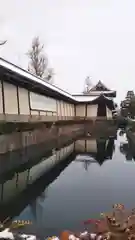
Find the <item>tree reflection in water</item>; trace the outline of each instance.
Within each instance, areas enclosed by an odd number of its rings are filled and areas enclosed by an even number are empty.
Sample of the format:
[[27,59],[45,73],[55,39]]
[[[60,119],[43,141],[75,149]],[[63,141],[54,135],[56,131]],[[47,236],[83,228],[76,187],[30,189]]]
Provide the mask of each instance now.
[[132,150],[129,142],[125,143],[120,143],[119,149],[122,154],[125,155],[126,160],[128,161],[132,161],[133,158],[134,160],[135,157],[133,155],[133,151]]
[[39,230],[43,228],[44,224],[43,214],[44,210],[43,212],[44,206],[43,207],[44,200],[45,200],[47,196],[47,192],[48,188],[46,188],[44,192],[42,192],[40,196],[31,202],[30,206],[32,217],[33,215],[33,220],[35,221],[37,228],[37,230]]

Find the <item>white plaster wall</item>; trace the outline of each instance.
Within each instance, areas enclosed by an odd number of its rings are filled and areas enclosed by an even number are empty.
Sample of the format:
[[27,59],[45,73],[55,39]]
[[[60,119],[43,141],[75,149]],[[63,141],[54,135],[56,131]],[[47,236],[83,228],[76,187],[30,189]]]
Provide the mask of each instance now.
[[52,116],[52,112],[47,112],[46,115],[48,116]]
[[58,101],[58,110],[59,108],[58,112],[58,116],[60,116],[61,118],[62,114],[61,105],[61,101]]
[[107,119],[112,119],[112,112],[107,106],[106,109]]
[[98,105],[87,105],[87,116],[90,117],[97,117],[97,113]]
[[62,117],[64,114],[63,101],[60,101],[61,114]]
[[68,116],[71,116],[71,104],[68,104]]
[[73,116],[73,105],[71,104],[70,112],[70,116]]
[[61,108],[62,116],[64,116],[64,103],[65,102],[61,101]]
[[68,104],[68,116],[71,116],[71,104]]
[[64,101],[65,105],[65,116],[68,116],[68,104],[65,102]]
[[5,82],[3,82],[4,90],[5,107],[5,113],[10,114],[17,114],[18,112],[17,94],[17,90],[16,86],[13,85]]
[[70,104],[70,116],[72,116],[72,104]]
[[67,106],[67,116],[71,116],[70,112],[71,106],[72,105],[68,103]]
[[[39,112],[35,110],[31,110],[31,115],[39,115]],[[44,116],[44,112],[41,113],[40,111],[40,115],[42,115],[43,114]]]
[[71,109],[72,115],[73,116],[75,116],[75,105],[72,105],[72,111]]
[[52,98],[37,94],[33,92],[30,92],[30,101],[31,109],[35,110],[39,110],[48,111],[56,112],[56,100]]
[[85,117],[85,105],[76,105],[76,116],[81,117]]
[[3,106],[2,93],[2,89],[1,80],[0,83],[0,113],[3,113]]
[[61,101],[58,101],[58,116],[62,116],[61,103]]
[[24,114],[29,115],[30,113],[29,105],[28,90],[21,88],[18,89],[19,95],[19,100],[20,114]]
[[67,103],[63,102],[64,112],[64,116],[66,116],[66,104]]
[[57,116],[61,116],[61,110],[60,105],[60,101],[58,99],[57,104]]
[[70,114],[70,108],[71,106],[68,102],[67,107],[67,115],[69,118]]
[[69,104],[65,103],[65,116],[68,116],[68,105]]
[[65,102],[61,101],[61,115],[64,116],[64,103]]

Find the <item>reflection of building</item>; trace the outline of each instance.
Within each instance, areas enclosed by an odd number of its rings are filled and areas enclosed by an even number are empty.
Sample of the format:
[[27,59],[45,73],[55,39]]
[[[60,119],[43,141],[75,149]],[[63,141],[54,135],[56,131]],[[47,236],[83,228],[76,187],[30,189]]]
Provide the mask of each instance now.
[[48,172],[55,166],[61,162],[65,159],[73,152],[74,148],[74,144],[73,143],[60,149],[54,152],[54,155],[50,156],[47,159],[46,157],[39,160],[41,161],[36,164],[31,166],[32,167],[26,165],[25,168],[27,169],[23,170],[20,167],[20,172],[18,169],[18,172],[13,174],[14,175],[9,176],[9,179],[4,180],[4,177],[2,180],[0,184],[0,204],[3,203],[5,203],[11,201],[13,197],[20,193],[30,185],[32,184],[43,175]]
[[75,113],[76,111],[76,116],[80,117],[101,118],[101,117],[104,118],[111,119],[112,117],[112,110],[115,110],[115,105],[113,101],[113,98],[116,97],[116,92],[109,89],[100,81],[96,84],[96,85],[91,88],[90,89],[89,91],[84,94],[80,95],[74,95],[74,96],[78,102],[79,101],[81,102],[76,105]]
[[[115,139],[111,138],[107,140],[105,139],[101,139],[95,140],[97,139],[81,140],[77,140],[75,143],[75,149],[76,153],[81,154],[85,153],[85,154],[83,159],[79,158],[76,159],[76,161],[79,161],[84,162],[85,169],[88,169],[89,164],[96,162],[94,160],[94,159],[101,165],[102,165],[104,161],[108,159],[112,159],[112,157],[114,150],[114,140]],[[88,158],[89,155],[89,160]]]

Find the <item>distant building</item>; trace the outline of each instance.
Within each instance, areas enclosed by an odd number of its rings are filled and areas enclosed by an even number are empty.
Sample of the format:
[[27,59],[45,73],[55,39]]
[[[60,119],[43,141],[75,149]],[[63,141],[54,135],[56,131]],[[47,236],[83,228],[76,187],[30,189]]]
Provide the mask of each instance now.
[[112,111],[115,110],[115,105],[113,99],[114,98],[116,97],[116,91],[108,89],[103,83],[99,80],[97,84],[89,89],[88,91],[83,94],[79,95],[73,95],[76,99],[77,101],[81,101],[81,103],[77,104],[76,107],[76,116],[80,116],[94,118],[102,118],[111,119],[112,117]]

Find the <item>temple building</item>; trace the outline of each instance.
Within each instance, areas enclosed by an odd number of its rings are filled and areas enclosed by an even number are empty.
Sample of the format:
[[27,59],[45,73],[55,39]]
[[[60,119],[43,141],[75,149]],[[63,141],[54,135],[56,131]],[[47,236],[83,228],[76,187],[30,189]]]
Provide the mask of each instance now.
[[79,103],[76,106],[75,112],[76,110],[76,116],[78,116],[96,119],[111,119],[112,117],[112,111],[115,110],[115,104],[113,99],[116,97],[116,91],[108,89],[103,83],[99,80],[97,84],[89,89],[90,90],[84,93],[86,94],[77,95],[73,95]]

